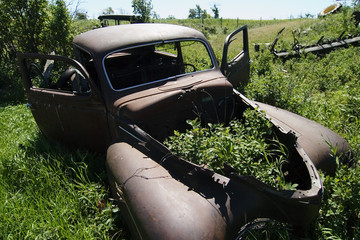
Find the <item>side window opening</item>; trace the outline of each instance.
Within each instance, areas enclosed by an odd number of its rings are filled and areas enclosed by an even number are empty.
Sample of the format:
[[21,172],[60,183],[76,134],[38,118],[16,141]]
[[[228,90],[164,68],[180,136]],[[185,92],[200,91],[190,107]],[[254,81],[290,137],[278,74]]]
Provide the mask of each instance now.
[[242,34],[238,34],[232,38],[228,47],[227,61],[230,66],[233,62],[236,62],[240,56],[244,53],[244,43],[243,36]]
[[28,75],[30,79],[33,88],[40,88],[56,90],[60,91],[69,92],[76,94],[86,93],[90,92],[90,88],[87,81],[83,75],[80,71],[70,64],[64,61],[59,60],[43,59],[27,59],[27,63]]
[[230,33],[226,39],[224,44],[223,53],[221,64],[221,71],[233,85],[235,88],[241,84],[245,84],[248,82],[250,75],[250,62],[248,36],[247,26],[246,25]]

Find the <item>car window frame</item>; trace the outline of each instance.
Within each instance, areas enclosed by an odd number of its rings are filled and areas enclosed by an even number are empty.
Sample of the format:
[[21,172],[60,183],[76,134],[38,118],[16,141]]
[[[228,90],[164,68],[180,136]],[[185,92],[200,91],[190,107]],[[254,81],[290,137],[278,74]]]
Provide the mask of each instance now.
[[[67,57],[34,53],[18,53],[18,59],[28,99],[28,105],[41,132],[49,139],[56,142],[60,142],[72,148],[76,147],[94,149],[97,151],[103,151],[110,140],[110,133],[108,123],[108,114],[105,101],[99,94],[97,89],[85,68],[77,61]],[[91,91],[79,93],[49,88],[40,88],[33,85],[29,74],[28,61],[38,59],[47,60],[62,61],[73,67],[83,75]],[[90,122],[89,119],[97,119]],[[80,124],[75,123],[80,122]]]
[[[44,54],[36,53],[17,53],[17,56],[20,68],[20,71],[23,79],[26,79],[25,86],[26,90],[31,90],[29,89],[35,90],[53,92],[64,94],[71,96],[78,95],[86,95],[93,94],[101,98],[101,94],[85,68],[81,63],[74,59],[68,57],[57,55]],[[62,61],[68,64],[76,69],[85,79],[90,88],[90,92],[86,92],[82,93],[68,91],[43,87],[37,87],[33,86],[28,67],[26,65],[26,61],[29,59],[42,59],[47,60]]]
[[[161,82],[166,82],[172,79],[178,78],[184,76],[202,72],[211,71],[218,67],[216,58],[209,43],[208,42],[198,38],[182,38],[180,39],[174,39],[162,41],[156,41],[144,44],[130,46],[123,48],[117,49],[106,54],[102,59],[102,66],[107,82],[108,85],[111,89],[112,90],[116,92],[121,92],[139,87],[140,87]],[[165,78],[136,85],[120,89],[115,89],[112,85],[105,66],[105,61],[107,57],[118,52],[125,51],[131,49],[159,44],[170,43],[180,42],[184,42],[185,41],[196,41],[202,43],[206,49],[208,53],[212,63],[213,67],[208,69],[189,73],[185,73]]]

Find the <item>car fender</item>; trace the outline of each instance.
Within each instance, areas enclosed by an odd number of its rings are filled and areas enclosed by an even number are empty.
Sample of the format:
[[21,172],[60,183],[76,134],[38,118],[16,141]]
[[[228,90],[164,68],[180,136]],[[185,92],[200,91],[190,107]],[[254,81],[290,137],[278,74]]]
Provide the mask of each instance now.
[[139,239],[225,239],[226,229],[226,223],[216,208],[212,203],[195,192],[190,190],[189,187],[173,178],[165,168],[130,144],[125,142],[118,142],[110,146],[107,152],[107,169],[110,185],[114,196],[118,196],[120,210],[130,228],[132,235]]
[[119,202],[120,210],[130,228],[132,235],[139,239],[226,239],[233,238],[243,226],[260,218],[272,219],[283,222],[287,222],[298,227],[308,226],[316,217],[320,207],[322,192],[321,181],[311,161],[304,161],[310,177],[311,176],[309,188],[304,190],[278,190],[258,180],[252,176],[243,176],[232,173],[227,177],[216,173],[208,169],[178,158],[170,153],[154,149],[149,142],[144,144],[132,140],[128,141],[121,140],[112,144],[108,149],[106,163],[110,186],[114,196]]
[[258,108],[258,110],[264,111],[271,120],[277,125],[286,131],[292,131],[296,133],[298,143],[310,158],[319,171],[321,170],[330,175],[334,175],[337,167],[336,157],[333,154],[336,148],[336,155],[340,156],[345,154],[349,151],[350,147],[346,140],[338,134],[331,130],[313,121],[283,109],[272,106],[264,103],[253,101],[253,102]]

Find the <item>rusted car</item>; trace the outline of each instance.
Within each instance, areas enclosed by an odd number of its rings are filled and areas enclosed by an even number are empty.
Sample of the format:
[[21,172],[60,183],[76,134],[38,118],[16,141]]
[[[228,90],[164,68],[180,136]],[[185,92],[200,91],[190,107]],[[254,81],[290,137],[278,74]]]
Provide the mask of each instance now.
[[[27,93],[30,108],[41,132],[49,139],[69,146],[86,148],[92,151],[107,151],[106,163],[111,189],[121,208],[121,213],[128,223],[134,238],[147,239],[236,239],[246,230],[246,226],[262,218],[287,223],[297,228],[307,227],[316,217],[320,207],[323,190],[318,168],[332,175],[336,168],[335,160],[331,155],[330,146],[336,147],[338,154],[346,152],[350,146],[340,136],[319,124],[287,111],[262,103],[249,100],[233,87],[249,79],[249,54],[247,30],[245,26],[231,33],[226,39],[220,66],[208,41],[201,32],[184,26],[161,24],[132,24],[97,29],[79,35],[73,39],[76,60],[54,55],[19,53],[18,58]],[[176,156],[163,144],[163,140],[173,134],[174,130],[182,131],[189,127],[185,120],[197,118],[206,123],[227,122],[234,118],[242,118],[242,113],[247,109],[265,111],[278,137],[286,146],[291,154],[290,159],[286,166],[286,181],[299,184],[296,190],[278,190],[250,176],[243,176],[229,170],[225,176]]]

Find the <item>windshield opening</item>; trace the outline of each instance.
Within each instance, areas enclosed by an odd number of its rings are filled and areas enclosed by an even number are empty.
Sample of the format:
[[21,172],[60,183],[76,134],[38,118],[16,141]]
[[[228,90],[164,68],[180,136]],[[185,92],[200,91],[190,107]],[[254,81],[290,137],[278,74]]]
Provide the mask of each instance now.
[[115,52],[107,56],[104,60],[104,65],[111,87],[115,90],[120,90],[135,86],[171,78],[180,75],[212,69],[214,65],[213,61],[206,46],[202,42],[193,40],[180,41],[161,43],[137,47]]

